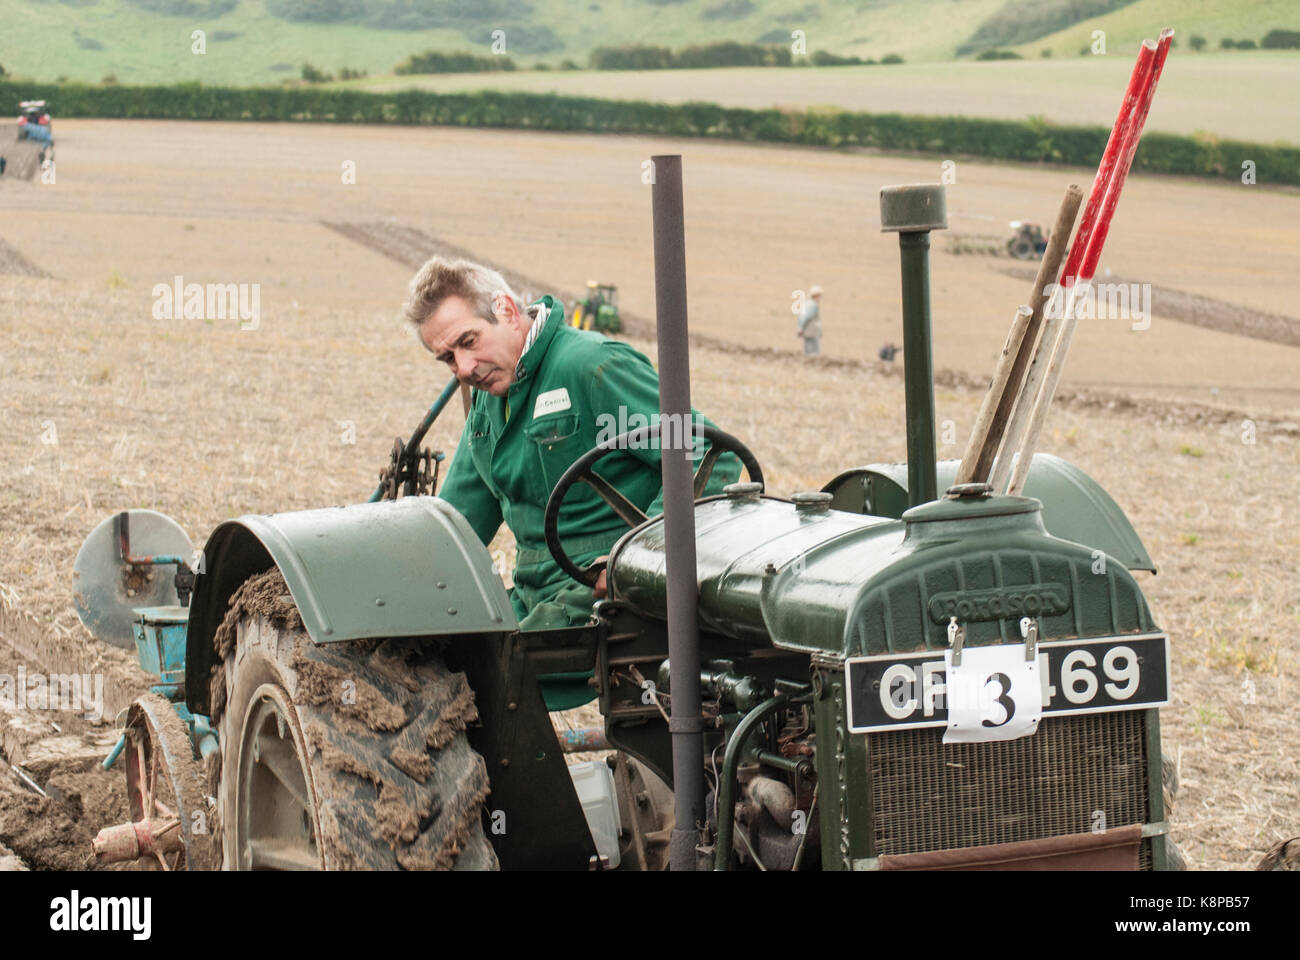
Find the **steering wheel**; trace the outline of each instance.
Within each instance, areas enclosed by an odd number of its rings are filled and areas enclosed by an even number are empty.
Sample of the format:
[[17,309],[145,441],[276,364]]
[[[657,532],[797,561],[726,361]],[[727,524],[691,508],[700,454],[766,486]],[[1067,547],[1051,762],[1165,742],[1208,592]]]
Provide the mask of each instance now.
[[[594,587],[606,564],[604,559],[594,561],[584,567],[578,567],[564,551],[558,532],[558,518],[563,501],[571,488],[579,481],[587,484],[632,528],[648,521],[646,514],[594,471],[594,465],[610,453],[636,446],[659,437],[660,425],[656,424],[625,432],[594,447],[573,463],[563,474],[551,493],[545,508],[544,531],[547,546],[553,558],[564,572],[585,585]],[[693,432],[711,443],[694,475],[693,495],[698,500],[707,485],[719,456],[726,451],[737,455],[753,483],[764,484],[762,469],[753,453],[737,438],[721,430],[703,423],[693,423]]]

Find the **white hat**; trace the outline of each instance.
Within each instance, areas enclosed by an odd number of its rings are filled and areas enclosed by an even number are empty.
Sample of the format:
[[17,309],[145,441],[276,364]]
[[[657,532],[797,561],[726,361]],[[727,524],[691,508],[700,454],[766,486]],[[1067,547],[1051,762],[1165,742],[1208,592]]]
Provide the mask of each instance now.
[[819,285],[814,284],[810,289],[809,296],[814,297],[822,295],[823,291]]

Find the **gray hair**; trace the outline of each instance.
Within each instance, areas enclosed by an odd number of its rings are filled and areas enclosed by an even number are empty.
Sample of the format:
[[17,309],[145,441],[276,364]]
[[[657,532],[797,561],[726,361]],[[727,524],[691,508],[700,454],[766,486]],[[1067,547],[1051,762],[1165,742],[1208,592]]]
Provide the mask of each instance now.
[[404,315],[417,329],[435,312],[448,297],[459,296],[467,301],[478,316],[491,323],[498,323],[493,308],[498,297],[505,296],[513,302],[521,315],[526,314],[524,305],[501,274],[497,271],[465,259],[434,256],[423,265],[411,280],[403,310]]

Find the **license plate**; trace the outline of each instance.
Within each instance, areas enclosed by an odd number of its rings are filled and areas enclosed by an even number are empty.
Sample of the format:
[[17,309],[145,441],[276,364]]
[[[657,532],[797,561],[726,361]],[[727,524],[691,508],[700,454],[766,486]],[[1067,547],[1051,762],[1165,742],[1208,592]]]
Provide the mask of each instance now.
[[[1169,702],[1169,644],[1165,634],[1142,634],[1099,638],[1039,642],[1037,656],[1042,688],[1043,714],[1060,716],[1166,706]],[[948,726],[945,698],[945,661],[943,651],[926,650],[911,654],[890,654],[846,659],[845,666],[848,689],[848,720],[851,733],[866,733],[903,728]]]

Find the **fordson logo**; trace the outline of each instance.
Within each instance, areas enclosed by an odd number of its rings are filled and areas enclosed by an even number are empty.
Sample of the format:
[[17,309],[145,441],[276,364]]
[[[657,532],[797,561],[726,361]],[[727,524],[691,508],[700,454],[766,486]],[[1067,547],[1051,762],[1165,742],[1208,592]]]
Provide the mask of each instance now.
[[1062,614],[1071,608],[1068,593],[1064,585],[1040,583],[1016,587],[999,588],[977,591],[955,591],[936,594],[929,600],[928,611],[935,623],[945,623],[955,616],[960,622],[987,621],[1028,616],[1046,616]]

